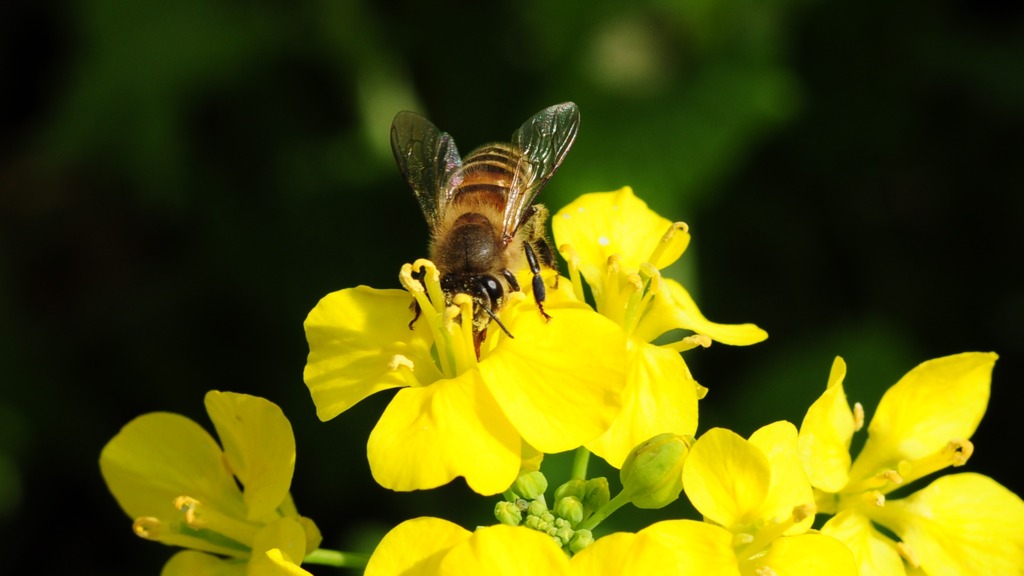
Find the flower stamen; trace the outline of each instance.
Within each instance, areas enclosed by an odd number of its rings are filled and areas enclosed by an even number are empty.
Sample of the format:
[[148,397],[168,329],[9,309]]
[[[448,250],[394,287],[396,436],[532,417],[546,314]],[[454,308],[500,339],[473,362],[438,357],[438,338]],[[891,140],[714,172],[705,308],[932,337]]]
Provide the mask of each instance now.
[[896,542],[896,549],[900,556],[904,558],[909,565],[915,569],[920,567],[920,564],[912,548],[904,542]]
[[138,517],[133,523],[133,532],[139,537],[150,540],[159,540],[167,531],[166,527],[162,521],[155,517]]
[[688,233],[688,225],[683,222],[674,222],[662,237],[647,261],[656,265],[667,247],[671,244],[676,234],[680,232],[684,233]]
[[457,334],[461,339],[461,344],[454,346],[456,361],[456,373],[461,373],[475,365],[477,361],[474,339],[474,301],[468,294],[459,293],[454,296],[453,301],[454,306],[449,308],[449,312],[456,311],[456,315],[460,320],[458,324],[446,322],[453,334]]
[[706,335],[700,334],[693,334],[683,338],[678,341],[665,344],[661,347],[681,352],[687,351],[698,347],[707,348],[712,344],[712,339]]
[[973,453],[973,443],[965,439],[956,439],[949,442],[941,449],[934,454],[918,460],[905,462],[903,470],[906,482],[913,481],[948,467],[959,467],[964,465],[969,459]]
[[772,542],[781,537],[792,527],[815,514],[816,508],[814,504],[803,504],[793,508],[789,517],[773,520],[756,530],[752,538],[736,549],[737,558],[749,560],[759,555],[769,548]]
[[[400,270],[399,279],[405,289],[413,296],[421,314],[425,319],[432,333],[438,366],[443,375],[452,376],[456,374],[457,362],[448,336],[450,333],[447,328],[451,318],[446,316],[449,312],[445,301],[445,297],[440,285],[440,275],[436,267],[430,260],[418,259],[412,264],[404,264]],[[417,278],[414,273],[418,273],[421,277]]]
[[854,431],[859,431],[863,428],[865,421],[865,413],[863,405],[859,402],[856,402],[853,407],[854,425]]
[[578,254],[570,244],[564,244],[559,247],[560,254],[562,254],[567,263],[574,295],[579,302],[585,302],[585,299],[579,267],[580,261]]
[[209,532],[232,541],[251,547],[257,532],[261,529],[259,525],[236,519],[221,513],[215,508],[203,505],[199,500],[188,496],[180,496],[174,500],[174,507],[181,512],[185,526],[195,531]]

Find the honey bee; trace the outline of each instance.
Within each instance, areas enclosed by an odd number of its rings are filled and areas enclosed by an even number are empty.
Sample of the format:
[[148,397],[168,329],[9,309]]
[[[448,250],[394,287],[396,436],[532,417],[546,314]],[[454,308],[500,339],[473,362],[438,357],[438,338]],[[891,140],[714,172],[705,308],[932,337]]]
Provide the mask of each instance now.
[[[473,331],[477,356],[492,320],[509,336],[513,336],[497,317],[509,293],[521,290],[515,273],[528,267],[532,273],[533,296],[544,319],[551,319],[542,306],[546,292],[540,269],[555,267],[552,245],[546,234],[547,208],[532,202],[559,166],[575,140],[579,124],[579,111],[574,103],[568,102],[546,108],[529,119],[511,135],[511,143],[490,143],[475,149],[462,159],[451,136],[441,131],[425,118],[409,111],[398,112],[391,127],[392,149],[400,170],[413,191],[430,228],[429,256],[440,272],[440,283],[448,306],[459,293],[471,296],[473,303]],[[416,305],[412,326],[421,312]]]

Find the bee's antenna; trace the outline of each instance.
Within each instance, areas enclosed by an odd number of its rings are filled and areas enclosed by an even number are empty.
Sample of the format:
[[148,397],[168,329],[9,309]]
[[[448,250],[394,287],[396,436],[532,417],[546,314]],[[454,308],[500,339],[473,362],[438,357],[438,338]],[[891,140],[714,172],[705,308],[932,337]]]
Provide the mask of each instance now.
[[486,306],[481,303],[480,306],[494,321],[503,331],[505,334],[514,339],[514,337],[504,325],[490,308]]

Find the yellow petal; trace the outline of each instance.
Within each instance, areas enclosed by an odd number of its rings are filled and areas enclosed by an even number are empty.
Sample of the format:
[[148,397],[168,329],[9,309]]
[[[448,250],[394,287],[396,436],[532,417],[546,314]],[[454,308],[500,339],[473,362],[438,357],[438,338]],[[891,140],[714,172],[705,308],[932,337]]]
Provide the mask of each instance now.
[[855,419],[847,400],[842,383],[846,373],[846,365],[842,358],[837,357],[833,363],[826,390],[809,408],[801,425],[799,437],[799,446],[802,460],[812,485],[828,493],[837,493],[848,483],[851,458],[849,449],[855,428]]
[[306,575],[310,573],[298,567],[307,552],[305,532],[299,522],[291,518],[283,518],[261,528],[255,537],[252,549],[252,557],[249,563],[248,576],[273,576]]
[[273,565],[272,571],[260,572],[254,571],[251,566],[247,576],[265,575],[268,576],[313,576],[311,573],[303,569],[290,558],[284,554],[281,550],[275,548],[266,551],[265,556]]
[[748,345],[760,342],[767,338],[767,332],[753,324],[721,324],[710,321],[703,316],[694,300],[682,285],[671,279],[662,279],[662,289],[653,300],[649,308],[637,326],[634,336],[647,341],[652,341],[671,330],[677,329],[688,330],[708,337],[717,342],[732,345]]
[[532,303],[516,306],[507,325],[514,338],[505,340],[478,365],[487,387],[523,439],[542,453],[556,453],[576,448],[594,439],[607,430],[621,409],[621,395],[626,383],[626,346],[623,331],[608,319],[588,309],[578,308],[558,308],[550,311],[552,318],[545,322]]
[[[180,513],[174,506],[174,500],[185,494],[234,518],[246,518],[246,508],[240,491],[231,474],[225,466],[221,449],[209,434],[195,422],[181,415],[158,412],[144,415],[131,421],[103,448],[100,458],[101,473],[108,487],[122,508],[131,518],[150,517],[169,524],[179,523]],[[233,552],[211,544],[205,540],[183,535],[179,532],[167,530],[151,537],[167,544],[226,554]]]
[[453,379],[438,380],[430,386],[402,389],[396,394],[371,433],[367,448],[371,472],[378,483],[389,489],[403,491],[432,488],[446,484],[458,476],[463,476],[474,491],[487,495],[499,493],[507,489],[515,479],[519,470],[521,439],[485,387],[477,370],[471,370]]
[[767,554],[754,560],[750,565],[756,570],[770,569],[775,576],[817,576],[825,574],[832,576],[858,576],[858,569],[850,549],[837,539],[821,534],[803,534],[776,539],[772,544]]
[[821,532],[844,543],[852,553],[861,575],[874,575],[872,574],[899,576],[905,575],[904,563],[893,541],[880,533],[867,517],[853,511],[843,511],[832,518],[822,527]]
[[653,536],[619,532],[602,537],[570,559],[571,574],[578,576],[618,576],[627,574],[648,575],[667,575],[680,574],[674,551],[662,544]]
[[165,564],[161,572],[161,576],[245,576],[247,568],[246,562],[228,560],[202,552],[186,550],[177,553]]
[[726,527],[746,525],[760,518],[759,513],[767,495],[771,479],[771,473],[769,461],[760,449],[731,431],[720,428],[713,428],[700,437],[691,449],[683,468],[684,491],[695,508],[708,519]]
[[[760,449],[768,460],[771,471],[770,487],[758,514],[761,519],[783,521],[792,517],[796,507],[814,507],[814,495],[799,457],[797,429],[790,422],[780,421],[760,428],[749,439],[750,443]],[[807,531],[813,522],[814,514],[810,515],[787,530],[785,534],[799,534]]]
[[950,441],[968,439],[976,429],[986,409],[990,390],[991,374],[997,355],[993,353],[964,353],[927,361],[914,368],[884,394],[868,429],[869,437],[862,451],[852,465],[851,478],[867,478],[886,468],[895,469],[900,460],[916,460],[939,453]]
[[[629,186],[614,192],[584,194],[558,212],[552,219],[552,230],[556,245],[571,244],[580,258],[580,271],[590,286],[600,286],[608,259],[613,254],[618,254],[623,270],[635,272],[639,270],[641,263],[649,261],[662,242],[662,237],[673,227],[673,222],[657,214],[635,195]],[[690,237],[686,230],[677,230],[652,264],[661,269],[676,261],[688,245]]]
[[569,573],[569,561],[558,545],[547,535],[527,528],[497,525],[477,529],[469,538],[455,545],[441,560],[437,575],[457,575],[520,576],[526,574],[556,575]]
[[681,435],[695,435],[698,417],[697,384],[692,378],[686,364],[677,352],[634,339],[630,339],[628,362],[629,374],[624,392],[622,409],[610,428],[599,438],[587,444],[588,448],[616,468],[621,468],[623,462],[633,447],[661,433],[670,432]]
[[924,571],[931,576],[962,574],[1024,574],[1024,503],[1021,498],[987,476],[973,473],[963,473],[940,477],[925,488],[902,500],[890,500],[886,506],[885,525],[895,531],[908,546]]
[[[410,293],[400,290],[378,290],[361,286],[332,293],[325,296],[309,314],[304,325],[310,351],[304,373],[304,379],[309,389],[321,420],[329,420],[375,392],[408,385],[411,378],[422,383],[429,383],[441,377],[430,357],[429,332],[423,319],[414,324],[415,331],[408,328],[413,316]],[[410,361],[395,363],[396,356]]]
[[209,391],[205,397],[205,405],[223,446],[228,466],[244,487],[244,497],[248,510],[247,518],[252,521],[259,520],[274,512],[288,494],[294,470],[295,456],[295,441],[290,423],[278,406],[260,397],[227,392]]
[[448,521],[436,518],[423,517],[403,522],[388,532],[375,549],[365,569],[365,576],[406,576],[436,574],[440,560],[453,546],[466,540],[471,536],[470,532]]
[[733,546],[733,534],[728,530],[708,523],[689,520],[670,520],[655,523],[637,533],[649,537],[673,551],[677,564],[677,574],[690,575],[739,576],[740,572]]

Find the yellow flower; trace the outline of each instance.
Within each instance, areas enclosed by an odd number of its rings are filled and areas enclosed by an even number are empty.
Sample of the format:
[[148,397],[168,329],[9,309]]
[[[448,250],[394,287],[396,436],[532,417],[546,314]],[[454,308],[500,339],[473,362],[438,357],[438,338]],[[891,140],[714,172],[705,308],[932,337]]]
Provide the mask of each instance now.
[[[680,538],[680,530],[674,530],[666,522],[636,533],[617,533],[601,538],[569,559],[552,537],[531,529],[501,525],[479,528],[473,533],[445,520],[425,517],[404,522],[389,532],[374,551],[365,571],[365,576],[475,576],[480,574],[517,576],[525,574],[552,576],[617,576],[628,574],[665,576],[699,574],[730,574],[724,570],[705,570],[709,567],[722,567],[715,555],[719,551],[707,546],[708,538]],[[735,557],[730,553],[731,563],[725,567],[735,567]],[[728,531],[721,530],[725,533],[724,545],[729,546]],[[704,525],[711,529],[722,529],[709,525]]]
[[642,531],[653,534],[677,551],[692,573],[773,574],[856,574],[851,552],[838,540],[809,531],[814,517],[814,495],[799,458],[797,429],[789,422],[776,422],[758,430],[747,441],[729,430],[715,428],[702,435],[692,447],[683,467],[683,487],[690,501],[706,520],[704,524],[685,520],[658,523]]
[[366,567],[365,576],[460,575],[473,575],[518,576],[523,574],[566,575],[569,570],[569,560],[551,537],[531,529],[501,525],[479,528],[473,533],[445,520],[425,517],[406,521],[391,530],[377,546]]
[[[512,337],[493,326],[480,346],[479,361],[474,351],[471,300],[457,296],[454,305],[446,310],[436,267],[423,259],[414,266],[425,275],[422,283],[413,278],[413,266],[406,265],[399,277],[408,291],[378,290],[362,286],[329,294],[311,311],[304,325],[310,350],[304,376],[321,420],[329,420],[375,392],[400,387],[369,436],[368,457],[372,474],[380,485],[396,490],[428,489],[442,485],[461,475],[478,494],[494,494],[506,490],[516,478],[524,459],[539,452],[554,453],[576,448],[604,433],[619,411],[624,380],[624,337],[614,324],[571,297],[567,281],[549,290],[545,308],[552,318],[545,322],[532,298],[521,292],[512,293],[500,316]],[[421,317],[411,326],[410,292],[422,309]]]
[[614,533],[599,539],[569,558],[551,536],[528,528],[502,525],[483,527],[471,532],[443,519],[423,517],[404,522],[390,531],[373,552],[365,571],[365,576],[454,576],[542,574],[546,576],[614,576],[627,575],[688,576],[696,574],[714,574],[720,576],[762,576],[774,574],[792,576],[817,576],[821,574],[852,576],[856,574],[850,551],[839,541],[827,536],[811,533],[777,539],[769,550],[745,562],[739,560],[734,550],[736,536],[727,529],[708,523],[689,520],[661,521],[635,533]]
[[[884,394],[868,429],[868,440],[852,464],[849,449],[853,434],[863,424],[863,411],[859,404],[851,411],[841,384],[847,370],[841,357],[835,360],[825,393],[809,408],[800,430],[801,457],[816,492],[821,511],[835,515],[821,529],[845,542],[854,552],[863,574],[905,574],[913,570],[929,575],[952,574],[1024,574],[1024,501],[990,478],[972,472],[945,476],[905,498],[893,499],[886,496],[894,490],[947,467],[964,465],[974,449],[970,439],[984,414],[989,397],[992,369],[997,356],[991,353],[965,353],[926,361],[909,372]],[[899,542],[874,527],[880,525],[899,538]]]
[[[709,346],[712,340],[731,345],[748,345],[764,340],[767,333],[752,324],[728,325],[711,322],[702,315],[689,293],[676,281],[662,277],[659,271],[676,261],[687,247],[690,238],[686,224],[672,222],[651,211],[627,186],[615,192],[586,194],[559,211],[552,220],[552,230],[560,251],[569,263],[575,295],[582,302],[584,297],[580,274],[589,286],[598,312],[618,324],[626,337],[626,369],[628,380],[623,396],[623,410],[606,433],[596,440],[587,444],[588,448],[618,469],[634,446],[660,433],[667,432],[692,436],[697,430],[697,401],[705,391],[693,378],[678,352],[698,346]],[[653,344],[655,340],[680,330],[686,333],[672,342]]]
[[120,506],[134,520],[133,529],[140,537],[190,549],[174,555],[163,570],[163,575],[208,574],[238,574],[261,575],[308,574],[298,566],[306,554],[319,546],[321,535],[310,519],[299,516],[289,494],[295,459],[295,444],[290,424],[278,407],[263,398],[213,390],[206,395],[205,406],[221,440],[221,447],[200,425],[182,415],[160,412],[143,415],[128,423],[102,450],[99,463],[103,477]]

